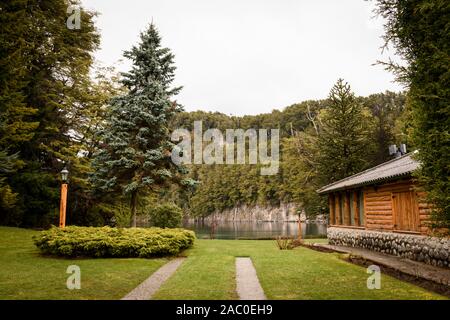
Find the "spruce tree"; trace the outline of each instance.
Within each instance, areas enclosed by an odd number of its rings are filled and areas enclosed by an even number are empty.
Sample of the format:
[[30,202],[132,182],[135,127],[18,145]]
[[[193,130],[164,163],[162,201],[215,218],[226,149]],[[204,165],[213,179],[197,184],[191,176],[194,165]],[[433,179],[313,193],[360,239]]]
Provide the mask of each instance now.
[[122,84],[128,89],[127,94],[117,97],[112,100],[105,128],[100,132],[102,141],[99,151],[95,155],[93,163],[94,171],[90,179],[99,191],[121,193],[129,197],[132,226],[136,227],[136,207],[139,196],[157,188],[176,176],[177,168],[171,161],[170,154],[173,145],[170,141],[168,125],[174,114],[182,109],[170,99],[180,91],[180,87],[172,88],[171,84],[174,79],[174,56],[169,49],[161,47],[161,39],[155,26],[151,24],[149,28],[140,35],[140,44],[125,52],[124,56],[133,62],[132,71],[123,74]]
[[318,140],[319,151],[318,162],[318,174],[321,176],[323,184],[338,180],[358,172],[362,170],[367,164],[367,157],[370,152],[371,145],[368,142],[369,125],[368,118],[364,111],[362,104],[356,98],[352,92],[350,86],[340,78],[331,90],[329,97],[329,106],[325,109],[321,115],[321,121],[322,125]]

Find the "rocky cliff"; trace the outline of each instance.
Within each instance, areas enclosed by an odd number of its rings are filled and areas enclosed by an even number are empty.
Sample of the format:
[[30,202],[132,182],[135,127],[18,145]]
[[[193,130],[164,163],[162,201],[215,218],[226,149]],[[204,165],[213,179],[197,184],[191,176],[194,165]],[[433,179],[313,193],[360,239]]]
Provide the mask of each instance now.
[[[228,209],[221,212],[217,212],[203,220],[207,221],[211,220],[224,221],[298,221],[298,213],[299,208],[298,205],[291,203],[286,203],[279,206],[259,206],[257,205],[253,206],[243,205]],[[302,222],[306,220],[306,216],[302,213],[301,218]]]

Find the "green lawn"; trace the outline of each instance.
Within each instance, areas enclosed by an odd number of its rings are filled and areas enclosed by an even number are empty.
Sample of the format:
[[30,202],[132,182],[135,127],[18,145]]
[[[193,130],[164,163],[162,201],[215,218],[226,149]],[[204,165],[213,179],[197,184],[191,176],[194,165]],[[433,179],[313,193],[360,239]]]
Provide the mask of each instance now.
[[[32,236],[36,231],[14,228],[0,227],[0,299],[120,299],[149,276],[161,266],[169,260],[165,259],[71,259],[53,258],[41,256],[32,241]],[[81,270],[81,290],[69,290],[66,286],[67,278],[71,275],[66,272],[68,265],[78,265]]]
[[[269,299],[438,299],[443,297],[412,285],[383,275],[380,290],[369,290],[366,286],[367,274],[365,269],[339,259],[339,254],[318,252],[303,248],[285,251],[278,250],[274,241],[253,240],[197,240],[193,248],[182,253],[188,257],[173,276],[166,282],[153,298],[158,299],[238,299],[235,290],[235,256],[251,256],[262,286]],[[68,259],[45,257],[39,254],[30,237],[37,231],[13,228],[0,227],[0,299],[118,299],[124,296],[169,259]],[[67,276],[66,270],[69,265],[78,265],[81,269],[81,290],[67,290],[66,285]]]
[[323,253],[304,248],[282,251],[277,248],[274,241],[230,240],[198,240],[193,248],[187,251],[188,258],[180,267],[174,276],[166,282],[153,298],[158,299],[236,299],[234,274],[235,270],[235,256],[251,256],[262,286],[269,299],[440,299],[444,297],[438,295],[388,276],[382,276],[381,290],[369,290],[366,285],[367,277],[366,269],[341,260],[337,253]]

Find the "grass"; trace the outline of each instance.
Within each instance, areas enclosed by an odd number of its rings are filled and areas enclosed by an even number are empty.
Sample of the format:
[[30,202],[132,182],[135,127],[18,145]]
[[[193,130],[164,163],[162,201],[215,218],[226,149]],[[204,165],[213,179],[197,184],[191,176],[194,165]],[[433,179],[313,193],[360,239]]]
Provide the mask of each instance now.
[[[440,299],[444,297],[407,283],[382,274],[381,290],[369,290],[366,286],[368,275],[365,268],[340,260],[339,254],[318,252],[302,247],[291,250],[279,250],[273,240],[196,240],[194,247],[184,252],[187,258],[172,277],[167,280],[153,298],[158,299],[237,299],[235,283],[235,256],[251,256],[263,289],[269,299]],[[42,256],[32,242],[32,236],[36,231],[14,228],[0,227],[0,299],[119,299],[124,296],[165,263],[169,259],[67,259]],[[81,290],[68,290],[65,285],[69,275],[65,272],[69,265],[78,265],[81,269]]]
[[[143,281],[161,266],[169,260],[166,259],[67,259],[42,256],[31,240],[36,231],[14,228],[0,227],[0,299],[120,299]],[[67,278],[71,275],[66,273],[67,267],[71,265],[78,265],[81,270],[81,290],[69,290],[66,286]]]
[[300,247],[293,250],[279,250],[276,246],[274,241],[230,240],[197,240],[193,248],[186,252],[188,257],[175,274],[161,288],[153,298],[158,299],[236,299],[235,288],[235,256],[250,256],[255,266],[261,284],[266,294],[269,299],[446,299],[442,296],[427,291],[421,288],[388,276],[382,275],[380,290],[368,290],[366,283],[368,275],[365,268],[351,264],[340,259],[338,253],[323,253]]

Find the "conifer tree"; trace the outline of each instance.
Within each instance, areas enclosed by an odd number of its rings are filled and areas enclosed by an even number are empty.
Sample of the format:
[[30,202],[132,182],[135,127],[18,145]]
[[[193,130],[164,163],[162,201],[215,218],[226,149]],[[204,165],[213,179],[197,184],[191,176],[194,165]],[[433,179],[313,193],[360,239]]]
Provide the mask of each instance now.
[[171,162],[170,153],[173,145],[170,141],[168,125],[174,114],[182,109],[170,99],[180,91],[180,87],[172,88],[171,84],[174,79],[174,56],[168,48],[161,47],[161,39],[155,26],[151,24],[149,28],[140,35],[140,43],[123,55],[133,62],[132,71],[123,74],[122,84],[128,89],[127,94],[114,98],[111,104],[106,126],[101,133],[102,144],[93,161],[94,172],[91,176],[91,180],[96,188],[101,191],[121,193],[129,197],[132,226],[136,226],[136,209],[138,197],[176,177],[177,167]]
[[322,126],[318,141],[319,150],[318,169],[318,173],[322,178],[323,184],[338,180],[358,172],[362,170],[367,164],[367,155],[371,153],[369,149],[372,146],[368,143],[369,125],[368,118],[364,111],[362,104],[358,102],[351,90],[350,86],[340,78],[330,91],[329,100],[329,106],[325,109],[321,115],[321,120]]
[[8,155],[4,150],[0,150],[0,212],[4,212],[5,210],[13,208],[16,201],[17,195],[12,191],[11,187],[7,184],[6,177],[7,175],[15,172],[15,165],[17,157],[17,154],[12,155]]
[[17,196],[16,207],[5,214],[2,223],[30,226],[44,226],[57,221],[54,212],[58,205],[59,195],[59,172],[62,168],[61,162],[74,160],[78,154],[72,152],[72,143],[71,134],[77,127],[79,121],[73,119],[80,115],[79,107],[84,99],[84,83],[89,81],[89,71],[92,61],[92,51],[96,49],[99,42],[99,37],[93,24],[94,13],[80,9],[81,29],[69,30],[66,24],[68,17],[67,9],[69,5],[80,5],[80,0],[13,0],[0,2],[0,102],[0,150],[6,150],[9,155],[16,154],[15,165],[18,171],[6,175],[5,181]]
[[[17,194],[13,192],[7,178],[13,174],[16,170],[25,164],[18,156],[17,152],[18,146],[22,143],[30,140],[33,136],[33,132],[37,127],[38,123],[30,120],[30,116],[36,113],[36,109],[26,105],[24,91],[26,84],[24,77],[26,70],[25,45],[21,38],[26,31],[25,26],[16,22],[21,19],[26,19],[26,10],[14,9],[21,6],[19,1],[11,1],[1,5],[0,25],[2,26],[0,33],[0,208],[3,213],[8,209],[12,209],[17,199]],[[15,155],[7,155],[12,153]],[[3,216],[0,220],[4,220]]]
[[413,142],[419,151],[416,157],[421,163],[420,170],[416,173],[420,181],[427,192],[428,201],[434,205],[433,214],[433,227],[450,229],[450,106],[450,34],[449,30],[450,10],[450,4],[448,0],[413,0],[409,1],[393,0],[377,0],[378,7],[377,11],[385,20],[385,41],[396,49],[396,53],[406,61],[406,66],[390,62],[384,64],[397,75],[398,80],[406,84],[408,89],[408,100],[411,110],[412,134]]

